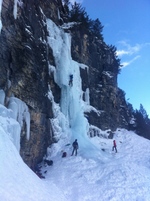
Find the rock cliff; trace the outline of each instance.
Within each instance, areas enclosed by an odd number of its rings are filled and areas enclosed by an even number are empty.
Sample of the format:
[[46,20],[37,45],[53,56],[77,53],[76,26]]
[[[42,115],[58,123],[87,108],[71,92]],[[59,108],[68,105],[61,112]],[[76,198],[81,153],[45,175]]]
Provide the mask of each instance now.
[[[60,104],[61,94],[61,88],[55,83],[53,74],[49,74],[49,65],[55,66],[55,62],[51,47],[48,45],[47,40],[48,33],[46,23],[46,18],[49,18],[55,22],[57,26],[62,26],[65,15],[65,11],[60,0],[49,0],[45,1],[37,0],[2,0],[1,18],[2,26],[0,36],[0,89],[4,90],[5,94],[5,107],[9,104],[10,97],[15,97],[25,102],[29,109],[30,115],[30,141],[26,137],[26,126],[25,121],[22,127],[21,134],[21,148],[20,153],[24,161],[31,167],[41,161],[46,152],[48,146],[56,141],[55,139],[50,119],[53,118],[52,103],[47,94],[50,85],[56,103]],[[85,113],[90,125],[103,130],[109,129],[113,132],[118,127],[128,128],[129,123],[131,116],[125,98],[124,92],[118,88],[117,81],[116,59],[105,43],[89,35],[84,30],[80,30],[78,26],[65,30],[70,33],[72,38],[71,43],[72,58],[76,61],[87,65],[87,68],[80,68],[80,75],[82,79],[83,100],[86,99],[86,93],[89,93],[90,99],[90,105],[98,111],[93,110]],[[101,134],[92,128],[88,131],[90,136]]]

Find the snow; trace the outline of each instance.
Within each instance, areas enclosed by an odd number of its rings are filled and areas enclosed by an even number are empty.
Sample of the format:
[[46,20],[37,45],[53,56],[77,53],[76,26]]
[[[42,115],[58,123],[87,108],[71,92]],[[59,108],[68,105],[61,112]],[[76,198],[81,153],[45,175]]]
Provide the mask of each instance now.
[[[18,151],[17,150],[11,141],[9,137],[3,128],[2,122],[1,120],[0,131],[0,175],[1,179],[0,186],[0,196],[1,200],[6,201],[26,201],[24,200],[33,201],[44,201],[55,200],[57,201],[57,197],[58,193],[60,196],[60,200],[65,201],[65,199],[63,195],[60,191],[55,185],[55,184],[50,182],[48,187],[46,180],[45,182],[39,179],[24,163],[19,155]],[[11,127],[11,123],[10,121],[10,125]],[[51,189],[51,191],[48,190]]]
[[[90,158],[88,159],[81,157],[80,152],[77,157],[75,156],[70,156],[70,152],[66,158],[54,158],[54,167],[47,167],[43,168],[43,171],[47,170],[46,177],[46,181],[49,180],[54,182],[65,193],[67,200],[72,201],[99,201],[97,200],[106,201],[119,201],[121,200],[126,201],[130,200],[134,201],[138,200],[140,201],[144,200],[146,201],[150,200],[150,161],[149,156],[150,152],[149,150],[150,142],[147,140],[138,136],[133,133],[121,129],[116,131],[115,139],[116,139],[118,147],[118,153],[112,153],[111,149],[112,147],[112,140],[108,139],[96,139],[96,142],[99,142],[99,149],[102,148],[105,150],[104,155],[101,162],[97,159],[94,160]],[[91,151],[88,148],[84,151]],[[107,162],[104,158],[108,158]]]
[[[78,156],[70,156],[72,149],[71,145],[67,146],[64,146],[64,151],[68,152],[66,158],[61,157],[62,152],[61,147],[57,150],[58,143],[54,144],[57,147],[53,150],[60,153],[56,155],[51,154],[53,162],[53,166],[47,166],[43,165],[42,172],[46,179],[41,179],[32,172],[22,160],[8,133],[6,132],[4,127],[13,125],[13,118],[6,124],[5,119],[8,117],[1,117],[0,124],[0,165],[1,169],[0,174],[1,179],[0,184],[0,196],[2,201],[26,201],[24,200],[34,201],[94,201],[102,200],[100,201],[126,201],[130,200],[135,201],[146,201],[150,200],[150,148],[150,141],[139,136],[132,132],[122,129],[118,129],[114,136],[117,143],[118,154],[111,151],[112,147],[112,139],[100,138],[97,137],[91,138],[91,143],[95,144],[99,150],[104,149],[101,159],[94,157],[89,158],[82,156],[80,149],[80,142],[78,139],[79,145]],[[86,147],[84,151],[87,152],[91,152],[90,147]]]
[[102,73],[110,78],[114,77],[111,75],[113,73],[108,71],[102,71],[104,72]]
[[[95,126],[89,124],[83,112],[94,110],[98,115],[102,115],[100,111],[90,105],[90,91],[87,87],[85,94],[82,90],[82,84],[80,74],[80,68],[88,68],[88,67],[73,60],[71,56],[71,35],[64,32],[63,28],[59,28],[49,19],[47,19],[47,25],[49,34],[48,39],[48,43],[52,49],[56,66],[49,65],[49,74],[53,73],[55,81],[59,86],[61,90],[61,104],[55,102],[50,86],[46,96],[51,100],[54,117],[50,119],[54,133],[54,138],[58,142],[47,148],[47,160],[53,160],[53,165],[49,166],[41,163],[41,172],[45,178],[41,179],[24,163],[19,154],[20,146],[20,131],[25,119],[27,130],[27,137],[30,141],[29,135],[30,129],[30,116],[27,105],[22,101],[14,97],[10,97],[7,109],[4,105],[5,94],[3,90],[0,90],[0,183],[0,197],[2,201],[82,201],[150,201],[150,141],[124,129],[117,129],[114,135],[117,145],[118,153],[112,152],[113,139],[108,139],[109,130],[103,131]],[[72,142],[78,138],[79,148],[77,156],[71,156],[72,148]],[[73,86],[68,86],[70,73],[73,74]],[[67,157],[62,158],[63,151],[67,152]],[[85,101],[83,101],[83,93],[85,96]],[[90,133],[94,137],[90,139]],[[111,76],[107,71],[107,76]]]
[[81,24],[78,22],[71,22],[67,23],[62,23],[64,24],[60,27],[65,30],[66,28],[66,30],[71,28],[75,26]]

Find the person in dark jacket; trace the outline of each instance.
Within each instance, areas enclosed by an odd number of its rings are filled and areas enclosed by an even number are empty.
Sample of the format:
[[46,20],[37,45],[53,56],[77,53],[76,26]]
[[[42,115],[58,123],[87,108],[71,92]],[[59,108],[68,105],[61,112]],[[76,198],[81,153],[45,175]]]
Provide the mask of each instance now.
[[73,86],[73,74],[70,75],[69,86]]
[[117,141],[113,140],[113,144],[112,151],[114,151],[114,148],[117,154],[117,147],[116,142]]
[[73,145],[72,157],[74,153],[75,152],[76,157],[77,155],[78,144],[77,139],[73,142],[72,147]]

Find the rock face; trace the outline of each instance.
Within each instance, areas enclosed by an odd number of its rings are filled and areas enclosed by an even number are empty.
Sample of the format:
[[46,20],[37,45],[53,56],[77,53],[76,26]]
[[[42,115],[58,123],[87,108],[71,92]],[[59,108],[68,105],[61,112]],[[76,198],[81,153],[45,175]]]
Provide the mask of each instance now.
[[[7,106],[9,99],[9,97],[14,96],[25,102],[28,106],[31,117],[30,140],[26,140],[26,131],[25,124],[22,128],[21,135],[21,149],[20,153],[23,159],[30,167],[41,161],[46,152],[47,147],[55,141],[50,119],[53,117],[52,104],[47,95],[49,86],[50,86],[56,103],[60,103],[61,90],[54,81],[53,76],[49,74],[49,64],[55,66],[54,58],[51,49],[47,43],[47,36],[46,17],[50,18],[58,25],[62,24],[62,20],[58,15],[64,15],[64,10],[61,1],[57,0],[48,1],[34,0],[23,0],[18,1],[16,10],[15,0],[3,0],[1,14],[2,28],[0,36],[0,42],[1,46],[0,51],[0,89],[4,90],[6,95],[5,104]],[[85,114],[90,124],[95,126],[103,130],[110,129],[113,131],[118,127],[128,128],[128,123],[131,116],[129,113],[125,99],[124,92],[118,88],[117,83],[116,61],[109,51],[106,44],[94,38],[92,38],[83,31],[82,32],[76,27],[75,29],[69,30],[72,36],[72,58],[78,62],[86,64],[88,68],[80,70],[82,81],[82,88],[84,93],[83,98],[84,100],[88,89],[90,92],[90,104],[100,112],[98,114],[94,111]]]
[[83,91],[85,92],[87,88],[89,88],[90,94],[90,104],[100,111],[97,113],[93,111],[86,114],[90,124],[94,125],[103,130],[110,129],[114,131],[117,127],[121,127],[128,128],[129,121],[131,117],[131,115],[128,109],[128,106],[125,100],[125,94],[122,90],[118,88],[117,81],[117,63],[116,59],[105,43],[99,40],[95,37],[93,38],[85,33],[83,29],[81,32],[81,29],[76,28],[72,30],[72,51],[73,59],[85,64],[89,67],[84,72],[81,68],[81,72]]
[[[14,5],[14,0],[4,0],[2,6],[2,28],[0,38],[1,49],[0,50],[0,88],[4,90],[6,94],[6,100],[5,104],[7,105],[10,96],[14,96],[22,100],[28,105],[31,117],[30,141],[26,139],[25,125],[22,129],[21,137],[21,151],[20,153],[24,160],[30,167],[40,161],[46,152],[47,147],[53,142],[53,133],[51,128],[50,119],[53,116],[51,103],[47,96],[48,86],[50,82],[56,92],[57,90],[56,101],[59,101],[60,97],[60,91],[49,75],[48,68],[48,60],[53,64],[53,56],[49,47],[42,41],[47,41],[47,29],[46,29],[44,16],[40,7],[40,1],[28,1],[18,2],[17,9],[17,16],[16,20],[13,13]],[[49,8],[54,8],[52,12],[52,17],[55,19],[57,7],[54,3],[50,3]]]

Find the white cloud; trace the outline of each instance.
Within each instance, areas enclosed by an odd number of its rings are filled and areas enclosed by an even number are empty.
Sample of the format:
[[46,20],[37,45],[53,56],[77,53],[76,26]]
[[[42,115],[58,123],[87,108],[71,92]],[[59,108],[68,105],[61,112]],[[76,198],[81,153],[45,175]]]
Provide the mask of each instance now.
[[122,67],[120,68],[124,68],[128,66],[132,63],[139,58],[140,58],[140,55],[137,56],[132,59],[132,60],[124,62],[121,63]]
[[124,55],[131,55],[135,54],[139,52],[143,46],[143,44],[137,44],[133,46],[132,46],[128,43],[125,41],[120,41],[119,44],[120,47],[121,45],[122,49],[117,51],[117,56],[121,56],[122,57]]
[[133,46],[132,46],[128,43],[125,41],[119,41],[118,44],[120,50],[117,50],[116,52],[118,57],[119,56],[121,57],[125,55],[130,55],[128,56],[135,54],[139,52],[142,48],[150,45],[150,43],[138,44],[137,44]]
[[117,56],[129,55],[129,52],[125,50],[119,50],[115,53],[117,53]]
[[73,4],[74,4],[74,2],[78,3],[82,3],[84,1],[82,0],[70,0],[70,3]]
[[[123,58],[125,60],[130,60],[128,61],[122,62],[121,66],[122,65],[123,67],[122,68],[126,67],[128,66],[140,57],[142,57],[138,54],[140,54],[141,49],[145,47],[150,45],[150,43],[136,44],[133,46],[132,46],[126,41],[119,41],[118,44],[118,49],[120,49],[116,51],[117,56],[121,57],[121,59]],[[134,55],[134,59],[133,57]]]

